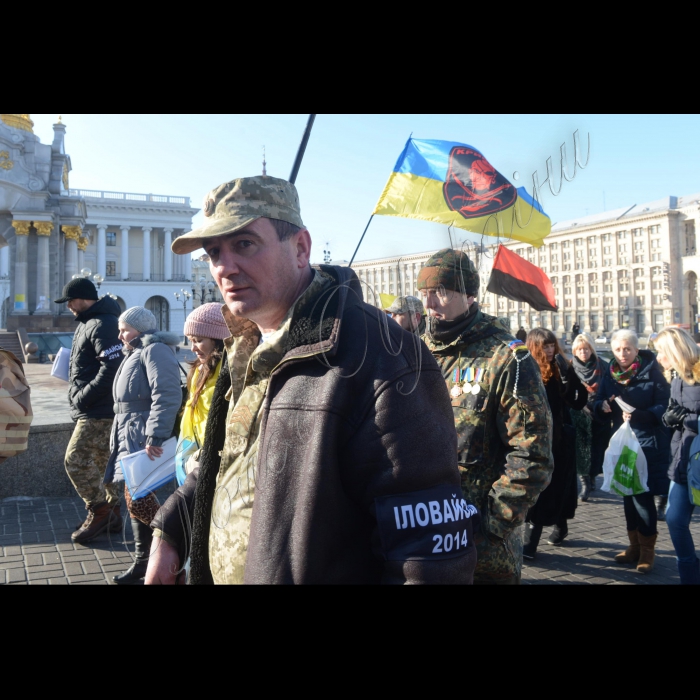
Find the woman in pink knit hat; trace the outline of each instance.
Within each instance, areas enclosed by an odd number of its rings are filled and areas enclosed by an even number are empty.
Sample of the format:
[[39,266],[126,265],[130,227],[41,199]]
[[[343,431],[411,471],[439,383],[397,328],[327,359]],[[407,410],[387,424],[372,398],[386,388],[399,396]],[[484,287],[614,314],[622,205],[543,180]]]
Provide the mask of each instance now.
[[221,367],[224,347],[223,340],[229,336],[230,332],[224,321],[219,303],[208,303],[200,306],[192,311],[187,317],[184,328],[184,333],[188,338],[196,358],[190,365],[187,381],[189,395],[181,422],[180,435],[176,458],[176,469],[178,482],[181,486],[186,477],[198,464],[200,448],[203,444],[207,419],[215,386]]

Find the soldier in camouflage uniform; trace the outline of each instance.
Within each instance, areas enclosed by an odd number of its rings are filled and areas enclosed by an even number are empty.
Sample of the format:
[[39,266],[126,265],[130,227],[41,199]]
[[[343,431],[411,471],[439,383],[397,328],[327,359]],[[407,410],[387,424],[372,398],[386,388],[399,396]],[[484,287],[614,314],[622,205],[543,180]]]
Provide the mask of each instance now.
[[399,296],[387,310],[391,316],[403,329],[416,334],[420,337],[425,333],[426,324],[425,321],[425,311],[422,302],[417,297],[411,296]]
[[458,459],[464,496],[477,506],[481,514],[481,537],[477,538],[477,566],[474,583],[519,583],[522,563],[521,526],[529,509],[550,481],[552,470],[552,422],[539,369],[522,342],[513,338],[496,319],[481,312],[474,298],[479,289],[479,276],[468,256],[463,252],[445,248],[432,256],[420,272],[417,284],[429,313],[428,329],[423,338],[440,366],[451,396],[458,439]]

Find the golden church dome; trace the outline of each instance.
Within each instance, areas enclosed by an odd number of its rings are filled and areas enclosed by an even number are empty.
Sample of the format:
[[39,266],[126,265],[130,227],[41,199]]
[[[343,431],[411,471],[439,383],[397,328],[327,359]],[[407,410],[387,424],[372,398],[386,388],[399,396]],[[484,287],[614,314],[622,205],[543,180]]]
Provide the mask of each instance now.
[[7,126],[24,130],[33,133],[34,122],[30,118],[30,114],[0,114],[0,118]]

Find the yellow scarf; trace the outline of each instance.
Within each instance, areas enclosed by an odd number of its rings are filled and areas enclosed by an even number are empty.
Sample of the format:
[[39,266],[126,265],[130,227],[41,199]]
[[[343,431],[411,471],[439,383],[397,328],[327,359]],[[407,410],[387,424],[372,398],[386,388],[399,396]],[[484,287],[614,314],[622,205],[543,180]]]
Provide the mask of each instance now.
[[207,381],[199,396],[196,407],[192,408],[191,401],[193,388],[197,383],[200,367],[197,367],[188,388],[190,394],[182,417],[181,424],[180,438],[195,440],[200,448],[203,444],[207,421],[216,382],[219,376],[222,362],[220,360],[212,374]]

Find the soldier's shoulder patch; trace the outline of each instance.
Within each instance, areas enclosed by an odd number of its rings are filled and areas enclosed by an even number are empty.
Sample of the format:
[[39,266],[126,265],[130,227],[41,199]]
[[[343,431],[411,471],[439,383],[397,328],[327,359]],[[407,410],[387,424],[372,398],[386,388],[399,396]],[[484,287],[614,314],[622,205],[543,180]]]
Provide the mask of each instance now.
[[452,558],[463,555],[467,547],[473,546],[472,539],[473,530],[478,521],[478,510],[463,498],[460,486],[439,485],[425,490],[387,496],[375,499],[376,514],[383,553],[386,559],[395,561],[416,560],[432,560]]
[[518,339],[514,339],[508,343],[508,347],[514,352],[527,351],[527,347],[525,343]]

